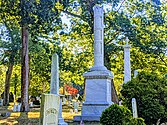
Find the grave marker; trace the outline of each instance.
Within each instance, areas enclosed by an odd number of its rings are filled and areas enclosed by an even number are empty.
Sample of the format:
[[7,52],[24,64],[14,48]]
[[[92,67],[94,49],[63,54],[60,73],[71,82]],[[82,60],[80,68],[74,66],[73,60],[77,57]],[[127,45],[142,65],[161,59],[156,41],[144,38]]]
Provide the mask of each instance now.
[[132,108],[133,118],[137,118],[138,116],[137,112],[137,108],[136,99],[134,98],[132,98]]
[[67,125],[67,124],[62,117],[62,99],[64,96],[65,95],[60,95],[59,92],[59,59],[57,54],[56,53],[52,55],[52,59],[51,74],[51,78],[50,93],[53,94],[54,94],[60,97],[59,110],[58,121],[58,125]]
[[131,45],[128,44],[128,40],[129,41],[127,37],[126,40],[126,45],[123,46],[124,50],[124,83],[126,83],[131,80],[131,70],[130,57],[130,51]]
[[41,104],[40,119],[40,125],[58,125],[58,118],[60,103],[60,97],[56,95],[52,94],[44,94],[42,95]]
[[100,117],[103,111],[107,108],[112,104],[113,104],[112,99],[112,84],[113,84],[112,80],[114,76],[113,75],[111,71],[107,70],[107,69],[104,65],[104,19],[104,12],[103,7],[99,5],[95,5],[93,8],[94,14],[94,65],[89,71],[84,73],[83,75],[85,79],[85,101],[82,106],[81,116],[78,116],[74,117],[74,121],[79,121],[83,120],[88,121],[100,121]]
[[0,106],[3,106],[3,99],[0,99]]

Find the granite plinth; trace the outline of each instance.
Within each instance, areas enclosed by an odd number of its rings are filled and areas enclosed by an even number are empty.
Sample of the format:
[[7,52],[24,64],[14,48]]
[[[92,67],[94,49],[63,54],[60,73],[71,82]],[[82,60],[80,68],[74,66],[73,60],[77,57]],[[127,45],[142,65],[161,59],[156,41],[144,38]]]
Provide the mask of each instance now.
[[67,125],[69,124],[65,122],[63,118],[59,118],[58,121],[58,125]]
[[111,88],[112,86],[111,81],[113,77],[113,75],[110,70],[105,70],[103,71],[92,71],[84,73],[85,80],[86,84],[85,82],[86,91],[85,95],[86,95],[85,101],[82,106],[82,109],[81,116],[78,116],[74,117],[74,121],[82,121],[80,120],[89,121],[100,121],[100,117],[103,111],[111,105],[113,104],[112,99],[111,93],[112,89]]
[[93,71],[85,72],[83,75],[85,79],[113,79],[114,77],[114,75],[111,71],[107,70],[97,70]]

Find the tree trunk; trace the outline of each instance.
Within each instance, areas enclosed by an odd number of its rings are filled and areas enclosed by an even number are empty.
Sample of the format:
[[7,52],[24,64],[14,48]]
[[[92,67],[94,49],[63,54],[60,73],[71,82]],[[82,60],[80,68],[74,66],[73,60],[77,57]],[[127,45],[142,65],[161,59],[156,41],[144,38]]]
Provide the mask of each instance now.
[[24,26],[22,28],[22,61],[21,76],[21,105],[22,103],[21,107],[21,111],[24,112],[28,112],[29,110],[29,97],[28,93],[29,83],[29,62],[28,51],[29,53],[28,48],[28,27]]
[[14,82],[14,103],[16,101],[16,97],[17,89],[18,80],[18,76],[15,72],[15,74],[14,77],[15,75]]
[[8,68],[8,70],[6,72],[5,87],[4,96],[4,103],[2,103],[6,106],[9,105],[9,98],[10,84],[10,80],[13,68],[13,64],[14,63],[10,62]]

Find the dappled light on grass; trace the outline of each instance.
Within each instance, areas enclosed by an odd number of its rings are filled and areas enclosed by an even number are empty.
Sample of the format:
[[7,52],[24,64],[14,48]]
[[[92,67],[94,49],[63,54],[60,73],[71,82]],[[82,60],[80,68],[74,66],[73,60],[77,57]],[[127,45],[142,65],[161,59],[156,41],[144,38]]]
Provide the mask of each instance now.
[[10,116],[11,117],[19,117],[20,116],[20,112],[12,112]]
[[[9,112],[7,111],[11,112],[10,116],[8,117],[0,117],[0,125],[16,125],[21,124],[19,125],[28,124],[38,125],[40,116],[40,109],[38,108],[34,108],[30,109],[30,112],[26,113],[28,112],[12,112],[12,106],[11,106],[5,109],[4,107],[0,107],[1,111],[3,110],[3,112]],[[66,121],[71,120],[69,121],[73,120],[73,117],[77,115],[81,115],[80,111],[79,113],[70,113],[69,111],[67,112],[62,112],[62,116],[64,119]]]
[[39,118],[40,116],[40,112],[29,112],[28,114],[28,118]]
[[62,115],[63,118],[67,120],[73,120],[73,117],[78,115],[82,115],[81,114],[80,112],[76,114],[76,113],[63,112]]

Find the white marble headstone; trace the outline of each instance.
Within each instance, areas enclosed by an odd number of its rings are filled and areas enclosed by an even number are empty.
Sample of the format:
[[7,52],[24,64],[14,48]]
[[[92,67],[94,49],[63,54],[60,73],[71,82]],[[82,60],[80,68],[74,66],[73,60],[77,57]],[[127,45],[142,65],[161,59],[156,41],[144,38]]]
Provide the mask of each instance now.
[[134,77],[135,79],[138,74],[138,70],[134,70]]
[[20,112],[21,110],[21,104],[20,102],[17,106],[17,111]]
[[15,103],[14,102],[13,111],[14,112],[18,111],[17,110],[17,107]]
[[3,106],[3,99],[0,99],[0,106]]
[[138,116],[137,112],[137,108],[136,99],[134,98],[132,98],[132,108],[133,118],[137,118]]
[[41,104],[40,119],[40,125],[58,125],[58,118],[60,103],[60,97],[58,95],[50,94],[43,94],[42,97]]

